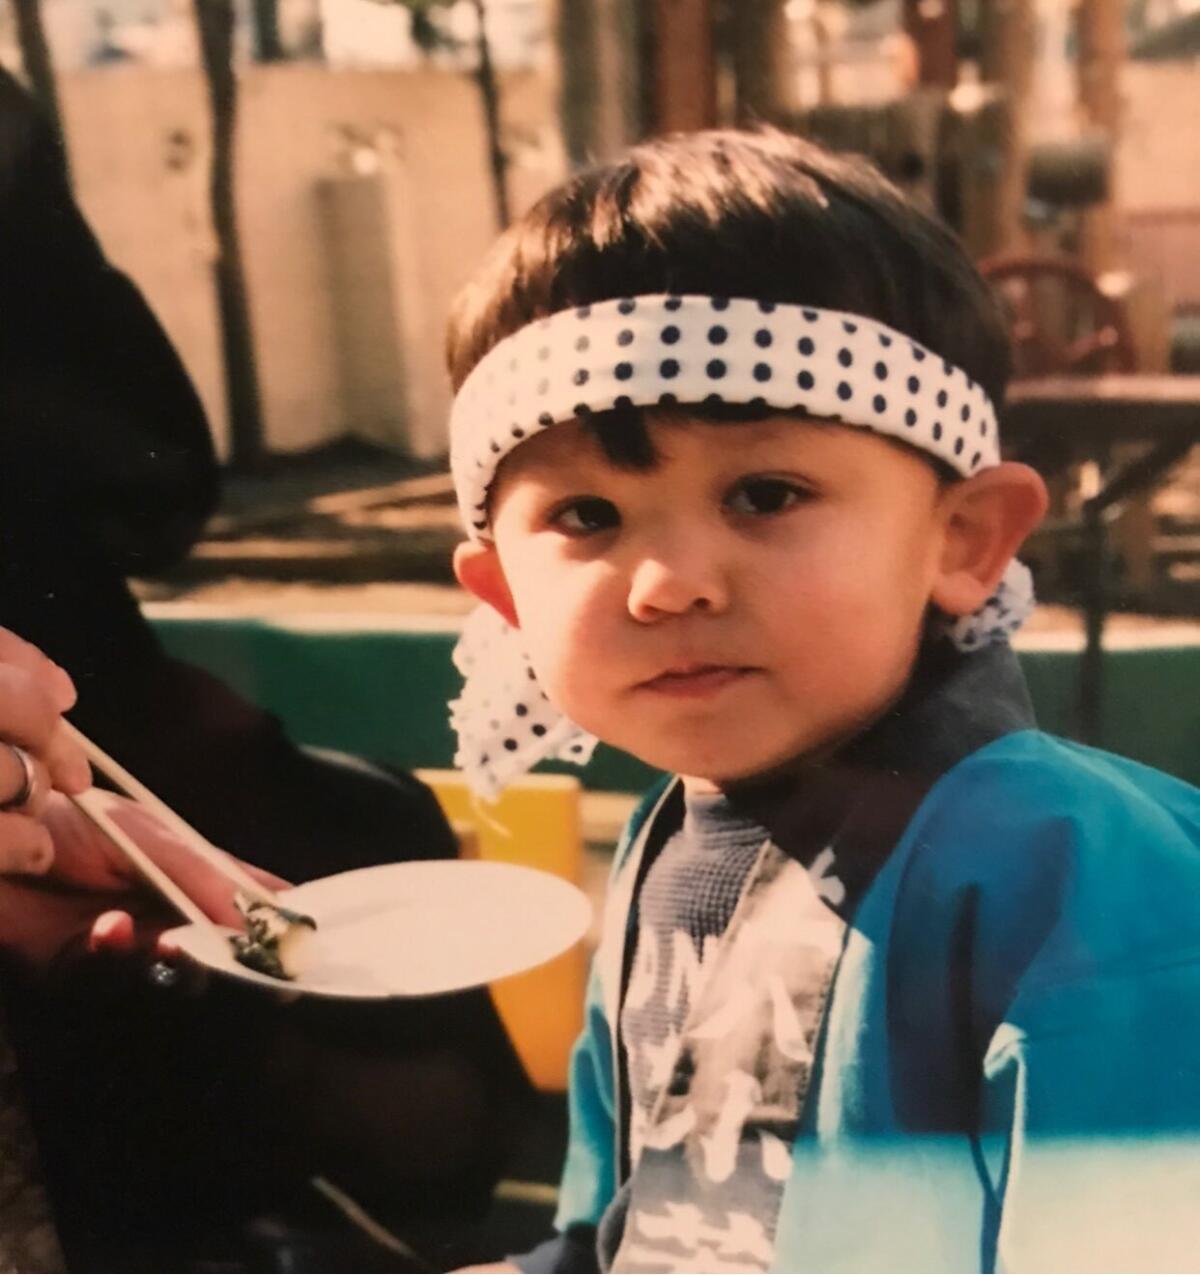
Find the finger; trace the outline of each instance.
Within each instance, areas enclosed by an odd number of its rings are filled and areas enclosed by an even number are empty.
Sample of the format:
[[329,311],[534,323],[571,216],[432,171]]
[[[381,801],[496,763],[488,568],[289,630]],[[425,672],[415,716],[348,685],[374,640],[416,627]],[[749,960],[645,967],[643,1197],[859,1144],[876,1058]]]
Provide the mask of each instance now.
[[[27,782],[25,766],[16,751],[17,746],[5,744],[0,740],[0,811],[11,811],[38,819],[42,818],[51,799],[53,788],[51,773],[46,764],[36,756],[22,749],[31,769],[32,774],[31,781]],[[26,793],[24,800],[17,804],[17,798]]]
[[[152,812],[113,794],[110,798],[109,812],[130,835],[148,837],[155,843],[166,841],[174,848],[168,852],[173,860],[209,867],[204,858],[177,833]],[[210,850],[223,861],[239,866],[263,886],[273,891],[290,888],[292,883],[265,869],[246,863],[218,847],[209,845]],[[170,871],[169,863],[163,863],[164,869]],[[216,874],[216,869],[209,869]]]
[[[53,789],[71,793],[81,792],[91,785],[91,771],[86,756],[64,729],[65,723],[59,717],[42,754],[36,754],[27,747],[22,748],[33,767],[34,775],[30,798],[18,808],[40,816]],[[23,746],[0,740],[0,807],[10,806],[26,786],[25,767],[14,750]]]
[[[266,870],[239,860],[234,860],[257,881],[270,891],[275,892],[292,888],[293,883]],[[234,858],[225,852],[221,852],[228,858]]]
[[139,807],[123,801],[109,806],[111,816],[208,916],[218,923],[241,929],[244,922],[234,903],[235,887],[224,875],[189,845],[176,837],[155,818]]
[[0,811],[0,874],[26,874],[43,875],[54,862],[54,847],[48,830],[35,819],[24,814]]
[[0,662],[0,702],[3,712],[0,722],[0,737],[40,753],[47,747],[60,719],[57,704],[49,691],[29,672],[13,664]]
[[86,754],[80,745],[75,742],[64,720],[60,718],[56,724],[45,749],[43,756],[52,786],[65,793],[72,794],[84,791],[92,785],[92,770]]
[[62,884],[92,893],[123,893],[129,891],[133,875],[131,867],[105,834],[96,827],[87,816],[60,793],[52,793],[41,820],[50,833],[55,851],[54,876]]
[[30,803],[39,786],[45,786],[46,771],[44,765],[39,769],[32,754],[26,749],[0,741],[0,810],[14,810],[23,811]]
[[45,688],[58,712],[65,712],[74,706],[77,697],[74,683],[68,674],[35,646],[6,629],[0,628],[0,663],[12,665],[23,671]]
[[113,908],[94,918],[88,937],[88,950],[92,953],[114,953],[124,955],[137,955],[150,964],[164,957],[179,955],[176,943],[163,939],[170,928],[178,924],[178,918],[170,917],[159,905],[130,897],[118,908]]
[[135,948],[135,930],[133,918],[129,913],[117,910],[111,910],[103,913],[94,920],[89,936],[88,945],[89,951],[130,952]]
[[123,900],[119,907],[111,909],[95,918],[89,936],[89,950],[137,954],[150,961],[177,951],[174,944],[162,944],[163,934],[179,924],[179,919],[157,902],[134,896]]
[[155,938],[154,948],[157,955],[164,958],[173,958],[179,955],[180,949],[176,940],[170,937],[171,931],[167,930],[158,933]]

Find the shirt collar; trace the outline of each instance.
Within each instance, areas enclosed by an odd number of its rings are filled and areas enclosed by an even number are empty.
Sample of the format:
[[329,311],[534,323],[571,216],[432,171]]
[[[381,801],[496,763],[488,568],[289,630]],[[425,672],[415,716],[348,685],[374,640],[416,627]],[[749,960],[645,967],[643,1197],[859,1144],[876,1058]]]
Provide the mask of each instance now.
[[943,640],[925,647],[904,694],[876,723],[829,758],[797,766],[783,776],[733,787],[726,793],[733,807],[765,829],[779,848],[808,867],[826,849],[832,850],[847,894],[838,910],[849,916],[923,798],[938,778],[961,760],[999,737],[1035,725],[1032,707],[1019,663],[1006,642],[965,654]]

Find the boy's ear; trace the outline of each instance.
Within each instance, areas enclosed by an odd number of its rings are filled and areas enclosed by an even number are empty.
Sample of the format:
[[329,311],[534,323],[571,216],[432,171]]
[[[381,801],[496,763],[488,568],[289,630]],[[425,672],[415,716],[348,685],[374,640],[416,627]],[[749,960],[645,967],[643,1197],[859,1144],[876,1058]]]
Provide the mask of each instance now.
[[968,615],[982,605],[994,591],[1019,546],[1044,516],[1048,502],[1046,487],[1038,473],[1024,464],[1005,462],[948,487],[942,496],[945,534],[941,561],[929,599],[944,612],[956,616]]
[[482,601],[494,608],[511,627],[520,628],[514,605],[495,544],[466,541],[456,546],[453,559],[454,572],[460,584]]

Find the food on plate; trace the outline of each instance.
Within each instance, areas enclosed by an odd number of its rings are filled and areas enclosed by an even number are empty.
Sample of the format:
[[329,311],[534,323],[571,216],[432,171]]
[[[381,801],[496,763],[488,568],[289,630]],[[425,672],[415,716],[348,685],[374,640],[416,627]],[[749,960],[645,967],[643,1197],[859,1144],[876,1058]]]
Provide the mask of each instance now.
[[311,917],[238,892],[233,900],[246,922],[246,933],[232,936],[230,941],[235,959],[252,970],[276,978],[289,981],[294,980],[302,971],[304,950],[317,927],[315,920]]

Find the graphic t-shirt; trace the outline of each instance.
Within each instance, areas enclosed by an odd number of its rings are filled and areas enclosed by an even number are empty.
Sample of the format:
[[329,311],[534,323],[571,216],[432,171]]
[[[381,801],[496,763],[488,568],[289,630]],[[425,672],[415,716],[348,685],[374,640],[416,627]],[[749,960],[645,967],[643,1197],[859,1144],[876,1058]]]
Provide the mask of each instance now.
[[621,1017],[622,1038],[626,1047],[632,1100],[630,1152],[634,1164],[640,1156],[643,1129],[669,1079],[689,1010],[695,1004],[704,974],[728,926],[751,868],[769,835],[763,828],[737,812],[723,795],[688,795],[682,827],[665,845],[648,872],[640,899],[637,945]]

